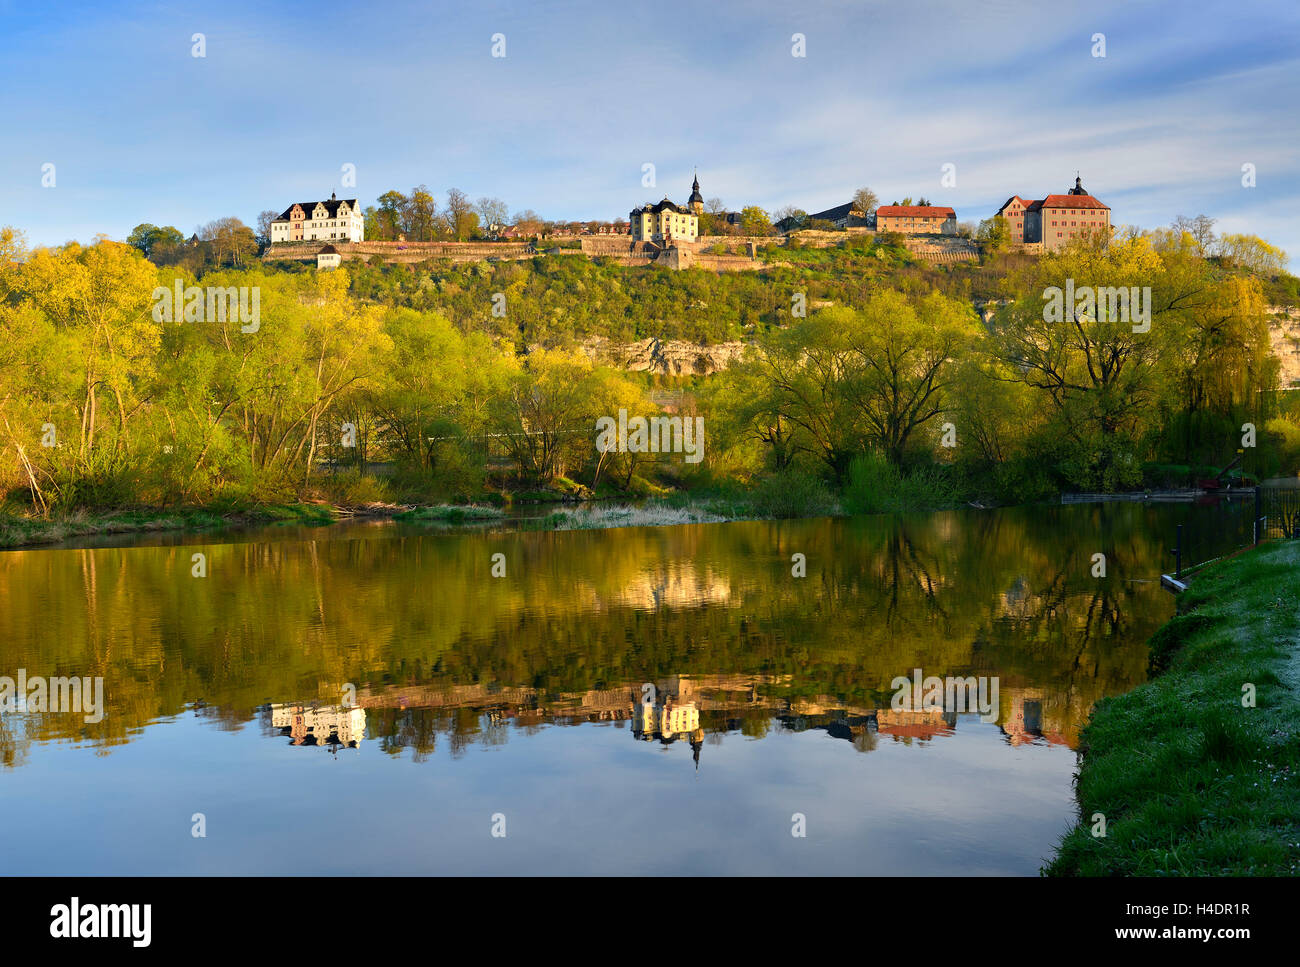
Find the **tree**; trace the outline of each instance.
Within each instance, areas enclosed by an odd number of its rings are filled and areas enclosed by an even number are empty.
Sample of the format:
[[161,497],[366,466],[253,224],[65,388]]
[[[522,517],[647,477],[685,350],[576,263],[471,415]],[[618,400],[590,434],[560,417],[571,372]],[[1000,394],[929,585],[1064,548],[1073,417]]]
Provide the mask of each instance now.
[[540,216],[530,208],[515,213],[513,221],[516,228],[524,237],[542,234],[544,224]]
[[424,184],[412,189],[411,194],[405,200],[402,224],[404,233],[410,241],[433,241],[436,225],[437,206],[433,195]]
[[508,390],[495,406],[493,423],[522,474],[548,483],[594,451],[595,424],[598,394],[594,391],[592,362],[582,352],[538,349],[528,355],[522,370],[512,379]]
[[219,218],[201,227],[198,234],[201,239],[211,244],[213,253],[218,265],[228,265],[240,267],[257,254],[258,247],[257,238],[252,230],[239,219],[234,217]]
[[837,480],[843,480],[853,457],[871,447],[897,466],[916,432],[940,414],[954,363],[978,338],[979,326],[969,306],[934,292],[919,298],[888,289],[873,294],[861,310],[838,308],[822,311],[772,334],[762,345],[754,366],[770,386],[776,399],[758,411],[769,434],[784,419],[797,429],[794,440],[784,433],[782,447],[797,446],[820,457]]
[[508,209],[504,202],[499,199],[491,197],[480,197],[476,204],[476,209],[485,230],[490,230],[495,226],[504,226],[508,218]]
[[77,456],[85,463],[101,431],[100,397],[107,393],[117,416],[112,448],[119,453],[127,444],[128,421],[139,412],[139,398],[153,375],[161,331],[148,312],[150,298],[159,281],[157,270],[130,246],[106,241],[84,248],[73,242],[59,250],[40,249],[33,253],[24,268],[19,285],[23,296],[44,314],[69,342],[69,353],[57,363],[77,382],[77,396],[64,402],[73,408],[79,428]]
[[157,226],[150,223],[141,223],[135,227],[127,237],[126,244],[135,248],[147,257],[155,236],[159,230]]
[[272,210],[263,210],[259,215],[257,221],[257,240],[259,247],[259,252],[263,252],[271,245],[272,231],[272,224],[278,217],[278,213]]
[[[1199,281],[1189,290],[1162,274],[1162,261],[1145,238],[1106,246],[1102,240],[1080,240],[1062,251],[1048,254],[1007,282],[1018,298],[995,318],[995,351],[1014,376],[1028,385],[1053,417],[1058,462],[1065,476],[1079,487],[1109,490],[1136,483],[1140,475],[1135,453],[1139,439],[1148,430],[1173,385],[1162,373],[1162,362],[1178,357],[1178,344],[1187,337],[1184,315],[1201,301]],[[1053,287],[1062,290],[1071,279],[1075,292],[1149,287],[1153,293],[1148,331],[1135,333],[1132,319],[1114,319],[1085,305],[1066,306],[1058,319],[1048,299]]]
[[455,241],[466,241],[477,227],[478,221],[473,205],[465,193],[452,187],[448,192],[446,208],[444,214],[448,233]]
[[378,196],[376,209],[367,209],[368,217],[373,210],[373,222],[366,225],[365,230],[367,236],[373,239],[394,241],[405,232],[410,203],[409,199],[399,191],[390,190]]
[[772,234],[772,226],[767,211],[757,206],[746,206],[741,213],[741,228],[742,234],[752,236],[763,236]]
[[25,261],[29,253],[25,233],[10,226],[2,226],[0,230],[0,304],[4,303],[13,288],[15,278],[21,263]]
[[1218,240],[1217,253],[1224,262],[1241,267],[1261,276],[1270,277],[1283,271],[1289,260],[1287,253],[1256,236],[1247,234],[1225,234]]
[[853,204],[859,210],[868,215],[872,213],[877,209],[879,202],[878,195],[868,187],[862,187],[855,192],[853,198]]
[[775,225],[788,233],[808,226],[808,212],[793,206],[786,206],[775,213]]
[[163,228],[147,223],[142,223],[134,228],[127,238],[126,243],[137,249],[148,258],[152,257],[160,246],[174,246],[183,243],[184,237],[179,230],[172,226]]
[[1202,214],[1192,218],[1180,215],[1175,218],[1171,226],[1174,231],[1181,234],[1186,233],[1194,239],[1200,255],[1207,256],[1212,252],[1216,238],[1213,229],[1216,220],[1208,216]]
[[989,255],[995,254],[1009,245],[1011,240],[1009,224],[1003,216],[995,216],[981,221],[976,232],[976,238],[980,243],[984,254]]

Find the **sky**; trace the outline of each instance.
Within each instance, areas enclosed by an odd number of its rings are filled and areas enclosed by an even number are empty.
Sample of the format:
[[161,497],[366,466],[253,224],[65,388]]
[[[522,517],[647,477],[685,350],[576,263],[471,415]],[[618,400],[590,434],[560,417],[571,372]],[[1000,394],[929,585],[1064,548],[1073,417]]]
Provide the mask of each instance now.
[[[697,169],[704,197],[775,211],[788,204],[812,212],[845,202],[866,185],[886,204],[909,196],[956,208],[959,221],[987,219],[1012,193],[1033,199],[1069,190],[1078,171],[1086,189],[1112,208],[1112,223],[1154,228],[1182,215],[1208,214],[1222,231],[1251,232],[1300,255],[1300,4],[1292,0],[1061,2],[990,0],[598,2],[386,2],[46,3],[0,1],[0,186],[0,223],[21,228],[33,245],[125,236],[140,222],[177,226],[187,235],[202,223],[231,214],[254,226],[259,212],[338,193],[370,205],[385,190],[427,185],[441,201],[450,187],[556,219],[611,220],[665,196],[684,203]],[[491,56],[495,34],[505,35],[505,57]],[[344,165],[355,166],[355,188],[343,185]],[[193,57],[194,35],[202,33],[206,56]],[[1254,165],[1255,187],[1242,185],[1246,164]],[[646,164],[654,165],[655,185],[642,185]]]

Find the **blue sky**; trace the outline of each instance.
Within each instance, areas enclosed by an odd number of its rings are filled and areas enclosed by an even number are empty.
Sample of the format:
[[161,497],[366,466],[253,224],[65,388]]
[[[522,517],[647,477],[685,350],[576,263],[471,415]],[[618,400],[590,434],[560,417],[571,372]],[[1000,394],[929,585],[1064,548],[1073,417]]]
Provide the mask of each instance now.
[[[612,219],[664,194],[683,202],[697,165],[703,192],[733,207],[794,205],[811,211],[841,203],[866,184],[886,203],[910,195],[954,206],[963,222],[987,217],[1013,192],[1030,198],[1068,190],[1078,169],[1087,188],[1111,206],[1115,223],[1155,227],[1180,214],[1214,216],[1221,230],[1254,232],[1300,255],[1300,4],[1292,2],[947,2],[615,2],[335,3],[22,3],[0,0],[0,102],[5,134],[0,159],[0,223],[21,227],[35,244],[125,236],[136,223],[174,224],[188,235],[198,224],[230,214],[254,224],[258,212],[337,192],[369,204],[384,190],[426,184],[442,199],[451,186],[554,218]],[[206,35],[206,58],[191,57],[191,35]],[[341,186],[341,166],[356,165],[356,189]],[[41,188],[42,164],[55,164],[56,187]],[[490,56],[494,33],[506,36],[506,58]],[[1256,188],[1241,186],[1244,163],[1256,165]],[[1106,34],[1106,58],[1092,57],[1094,33]],[[790,55],[795,32],[806,36],[806,58]],[[656,165],[657,187],[640,184],[646,162]],[[941,185],[943,165],[956,165],[956,186]]]

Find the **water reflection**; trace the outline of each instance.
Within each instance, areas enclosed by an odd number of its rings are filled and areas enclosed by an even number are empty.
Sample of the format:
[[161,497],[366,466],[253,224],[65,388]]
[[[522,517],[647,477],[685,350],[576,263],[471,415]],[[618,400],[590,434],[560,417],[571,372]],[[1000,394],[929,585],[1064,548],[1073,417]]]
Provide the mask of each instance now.
[[363,708],[338,706],[309,706],[301,704],[274,703],[268,707],[271,728],[281,736],[289,736],[291,745],[322,747],[336,753],[339,748],[357,749],[364,736],[366,717]]
[[[157,790],[266,789],[223,802],[236,832],[263,830],[283,776],[322,760],[299,747],[357,751],[336,760],[360,776],[396,836],[528,789],[530,811],[582,789],[582,802],[548,812],[546,823],[564,825],[576,808],[604,816],[584,837],[624,842],[639,811],[658,800],[661,761],[676,781],[758,805],[812,787],[841,825],[858,821],[845,804],[871,798],[897,838],[923,837],[938,858],[983,836],[990,869],[1028,871],[1070,817],[1070,756],[1093,701],[1140,685],[1147,673],[1146,639],[1173,611],[1157,581],[1168,538],[1189,509],[1128,504],[940,514],[913,519],[864,518],[554,533],[423,534],[398,526],[333,531],[329,540],[267,538],[229,543],[0,552],[0,674],[104,677],[104,720],[0,708],[0,826],[55,837],[84,820],[59,814],[51,770],[94,784],[94,800],[125,823],[156,808]],[[894,677],[924,674],[998,679],[996,725],[936,710],[891,708]],[[743,824],[729,812],[703,812],[732,825],[674,832],[683,869],[711,843],[730,842],[738,852],[707,869],[750,869]],[[780,859],[815,871],[896,862],[874,837],[854,850]],[[951,785],[942,815],[886,793],[880,784]],[[419,871],[405,843],[392,854],[373,851],[344,868]],[[241,869],[276,869],[286,846],[256,846],[253,838]],[[994,787],[1015,788],[1016,809],[994,814],[985,801]],[[312,773],[300,776],[343,805],[353,794]],[[133,854],[104,870],[162,869]],[[199,549],[208,557],[207,578],[191,577],[191,555]],[[1089,573],[1096,552],[1107,554],[1107,577]],[[491,558],[506,557],[507,578],[492,578]],[[806,556],[807,577],[791,574],[793,554]],[[475,870],[484,857],[466,852],[457,868]],[[502,869],[545,869],[538,856]],[[196,729],[213,738],[195,757]],[[188,800],[174,808],[187,817],[201,806]],[[440,794],[431,805],[425,787],[435,777]],[[298,868],[313,868],[310,853],[297,854]],[[106,760],[88,774],[87,755]]]
[[[0,713],[0,755],[9,767],[23,762],[29,742],[72,738],[106,751],[132,740],[148,723],[180,713],[197,693],[209,707],[209,718],[235,728],[278,694],[321,705],[337,702],[345,682],[394,698],[383,707],[437,709],[438,728],[480,734],[466,714],[498,705],[517,723],[632,716],[627,690],[678,675],[692,679],[718,705],[697,704],[707,732],[728,688],[753,696],[748,703],[727,697],[727,714],[826,723],[835,715],[865,717],[888,704],[891,678],[921,666],[927,675],[999,675],[1003,690],[1001,723],[1013,743],[1038,736],[1073,747],[1092,701],[1139,684],[1146,675],[1145,639],[1173,608],[1155,582],[1166,539],[1159,508],[1116,505],[941,515],[900,523],[884,519],[804,521],[569,533],[452,535],[208,545],[209,577],[189,577],[191,545],[0,553],[0,631],[5,665],[47,675],[104,676],[107,715],[94,725],[69,716]],[[1089,559],[1099,546],[1108,554],[1108,577],[1091,578]],[[488,558],[499,551],[509,560],[509,579],[491,579]],[[795,551],[808,557],[808,577],[792,578],[788,562]],[[928,739],[936,723],[899,723]],[[387,744],[401,739],[386,722],[377,732]]]

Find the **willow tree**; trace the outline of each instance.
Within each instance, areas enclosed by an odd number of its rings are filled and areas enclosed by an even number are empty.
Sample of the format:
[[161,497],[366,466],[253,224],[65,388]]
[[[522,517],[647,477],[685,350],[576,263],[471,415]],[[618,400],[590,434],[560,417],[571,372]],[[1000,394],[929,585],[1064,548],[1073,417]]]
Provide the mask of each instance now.
[[[837,480],[842,480],[853,457],[867,449],[875,449],[897,466],[922,429],[932,425],[944,410],[947,391],[955,372],[955,360],[973,347],[981,331],[971,307],[934,292],[920,297],[886,289],[871,295],[861,309],[835,308],[819,312],[775,334],[761,346],[755,365],[773,391],[775,412],[800,430],[801,445],[819,454]],[[775,426],[770,414],[765,421]]]

